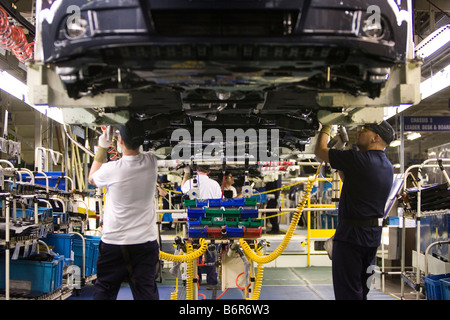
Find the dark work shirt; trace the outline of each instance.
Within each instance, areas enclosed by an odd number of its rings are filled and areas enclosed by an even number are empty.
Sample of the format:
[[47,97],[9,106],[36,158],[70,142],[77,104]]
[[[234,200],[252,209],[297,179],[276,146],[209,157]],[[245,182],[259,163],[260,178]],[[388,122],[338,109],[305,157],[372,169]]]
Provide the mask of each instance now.
[[360,246],[371,247],[376,247],[380,245],[382,227],[368,227],[356,226],[340,223],[343,219],[355,219],[382,218],[384,215],[384,210],[393,182],[393,167],[383,150],[372,150],[365,152],[354,150],[342,150],[330,149],[329,154],[331,168],[343,171],[344,175],[344,181],[341,192],[338,213],[338,225],[335,236],[335,240],[349,242]]

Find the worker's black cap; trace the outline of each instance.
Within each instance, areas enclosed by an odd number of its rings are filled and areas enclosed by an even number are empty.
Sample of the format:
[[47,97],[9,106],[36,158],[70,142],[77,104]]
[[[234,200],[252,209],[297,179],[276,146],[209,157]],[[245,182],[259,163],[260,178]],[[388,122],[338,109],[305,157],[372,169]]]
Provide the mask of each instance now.
[[389,145],[395,138],[395,132],[391,125],[386,121],[384,119],[380,124],[374,123],[363,124],[365,125],[363,126],[371,130],[376,133]]
[[209,165],[205,165],[201,164],[203,165],[198,165],[196,166],[197,170],[197,171],[204,172],[210,171],[210,167]]
[[129,147],[133,149],[137,149],[141,145],[143,144],[145,137],[145,130],[142,122],[134,119],[129,119],[125,125],[119,126],[118,130],[119,130],[121,136],[125,144]]

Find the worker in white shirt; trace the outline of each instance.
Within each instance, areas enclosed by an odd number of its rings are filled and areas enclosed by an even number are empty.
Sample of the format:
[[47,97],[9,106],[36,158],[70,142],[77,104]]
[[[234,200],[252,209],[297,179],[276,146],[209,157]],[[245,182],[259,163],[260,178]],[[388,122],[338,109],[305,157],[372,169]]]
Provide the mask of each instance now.
[[229,171],[225,171],[225,173],[223,177],[222,176],[223,184],[224,197],[226,197],[226,191],[231,191],[232,193],[232,194],[231,198],[235,198],[239,196],[238,195],[236,188],[232,185],[234,184],[234,179],[233,174]]
[[156,272],[159,261],[159,245],[157,239],[158,235],[156,210],[154,198],[157,178],[157,158],[150,153],[140,153],[140,146],[143,142],[145,131],[140,122],[129,120],[126,125],[119,128],[120,134],[118,138],[118,142],[122,150],[122,158],[117,161],[106,162],[106,155],[111,142],[107,137],[106,131],[99,137],[99,147],[94,159],[89,175],[89,182],[99,188],[106,188],[106,195],[103,230],[99,250],[99,255],[97,263],[97,277],[94,289],[94,300],[116,300],[122,281],[128,279],[133,296],[135,300],[159,300],[159,295],[156,283]]
[[[210,170],[209,166],[205,165],[197,165],[197,187],[199,191],[198,199],[217,199],[222,198],[222,191],[220,185],[214,180],[208,177]],[[189,179],[190,174],[190,170],[189,166],[184,168],[184,175],[183,180],[181,184],[181,191],[186,195],[194,186],[194,178]]]

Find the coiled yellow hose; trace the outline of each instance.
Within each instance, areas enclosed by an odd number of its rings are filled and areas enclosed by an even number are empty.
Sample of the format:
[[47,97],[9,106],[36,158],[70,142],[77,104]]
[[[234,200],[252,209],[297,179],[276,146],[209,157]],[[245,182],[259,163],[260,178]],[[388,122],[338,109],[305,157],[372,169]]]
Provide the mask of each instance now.
[[176,288],[174,292],[170,293],[170,300],[177,300],[178,296],[178,276],[176,279]]
[[[161,251],[159,253],[159,257],[164,260],[169,261],[183,263],[181,262],[186,262],[191,261],[198,258],[204,254],[207,248],[207,244],[205,240],[206,239],[201,238],[200,240],[199,238],[200,247],[196,251],[189,253],[184,254],[186,255],[177,255],[169,254],[165,252]],[[192,246],[191,244],[191,248],[192,250]]]
[[[193,300],[193,261],[198,258],[204,254],[207,248],[207,242],[202,237],[199,241],[200,247],[195,251],[193,251],[192,244],[186,242],[186,254],[180,255],[169,254],[160,250],[159,257],[164,260],[169,261],[180,263],[187,262],[187,271],[186,294],[186,300]],[[171,300],[176,300],[178,291],[178,277],[177,280],[177,291],[171,294]]]
[[[249,298],[247,298],[247,292],[246,295],[246,300],[259,300],[259,297],[261,292],[263,276],[264,269],[264,265],[262,264],[258,264],[255,279],[255,287],[254,285],[252,296]],[[262,251],[261,253],[262,248],[256,250],[258,256],[262,256]]]
[[[186,300],[193,300],[193,259],[188,261],[187,262],[187,268],[186,275],[187,273],[186,282]],[[192,254],[193,249],[191,244],[190,243],[186,243],[186,247],[187,255]]]
[[240,239],[240,243],[243,250],[247,257],[252,260],[258,264],[265,264],[270,262],[274,260],[281,255],[287,246],[293,235],[295,230],[304,208],[306,205],[311,193],[313,187],[315,182],[318,178],[319,173],[322,165],[320,165],[316,173],[313,177],[308,177],[308,182],[306,187],[306,191],[302,197],[295,211],[291,222],[288,230],[284,238],[280,244],[273,252],[266,256],[260,256],[254,253],[254,252],[249,245],[244,239]]

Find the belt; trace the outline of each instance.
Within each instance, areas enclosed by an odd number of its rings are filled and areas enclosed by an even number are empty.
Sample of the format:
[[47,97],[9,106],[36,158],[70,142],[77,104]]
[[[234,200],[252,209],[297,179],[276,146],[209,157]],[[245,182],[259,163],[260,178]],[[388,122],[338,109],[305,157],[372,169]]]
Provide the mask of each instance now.
[[354,226],[363,227],[379,227],[383,226],[384,219],[382,218],[373,218],[361,219],[349,218],[345,218],[341,220],[343,224]]

